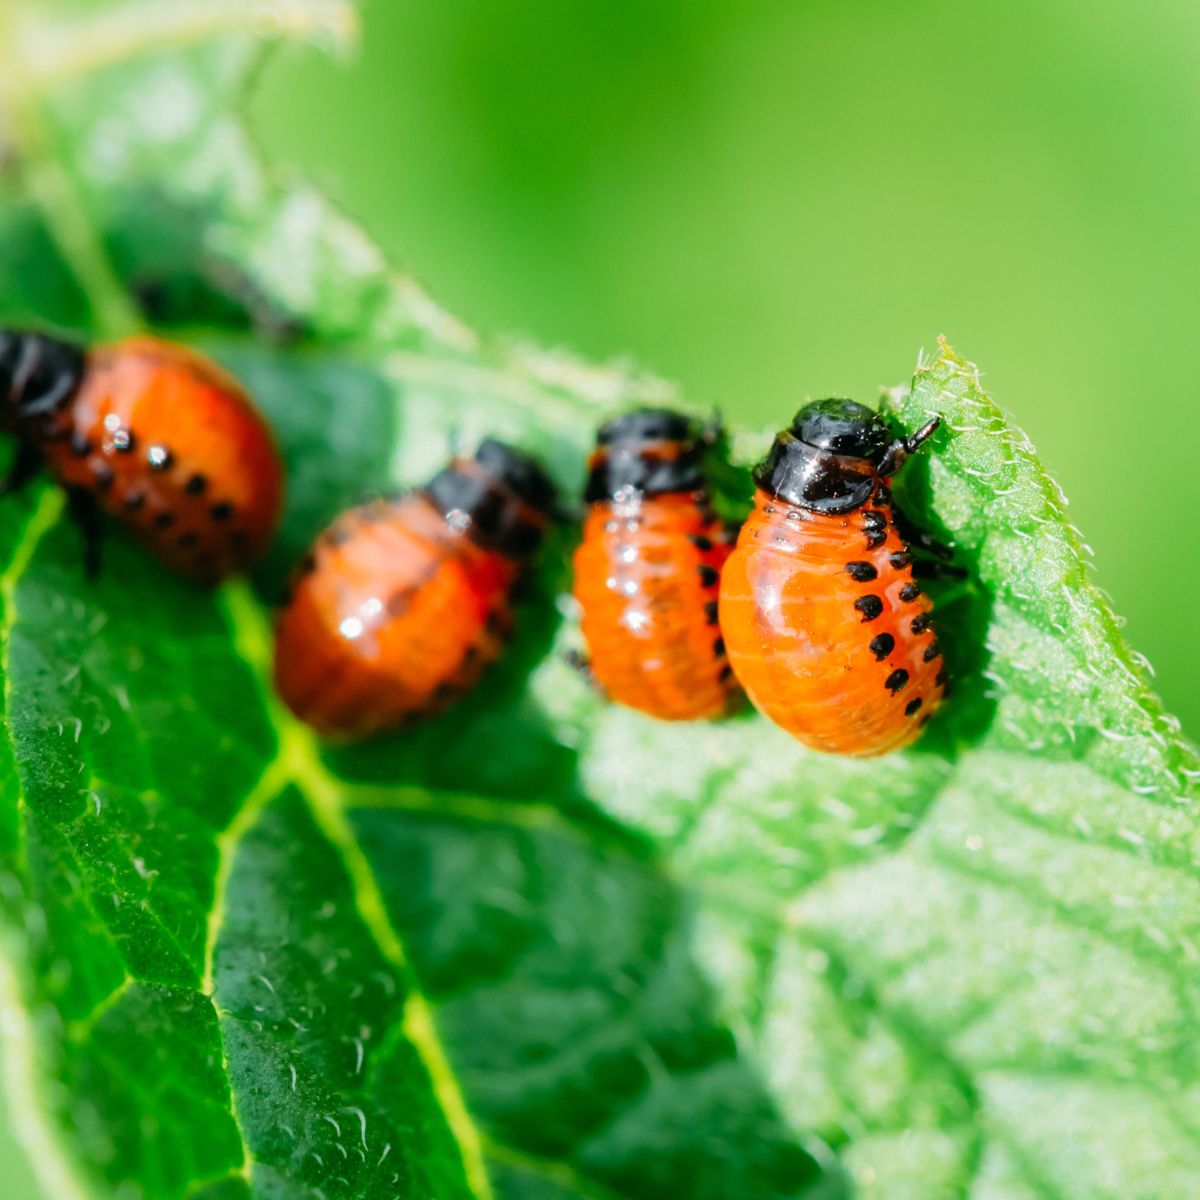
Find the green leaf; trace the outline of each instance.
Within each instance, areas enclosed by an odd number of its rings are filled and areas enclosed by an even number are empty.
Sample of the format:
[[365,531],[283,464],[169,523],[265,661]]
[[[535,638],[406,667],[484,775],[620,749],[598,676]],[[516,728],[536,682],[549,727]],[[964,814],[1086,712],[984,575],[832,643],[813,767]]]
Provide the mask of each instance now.
[[[443,798],[421,771],[389,767],[386,747],[334,769],[268,692],[269,613],[244,584],[207,596],[174,580],[115,535],[101,581],[85,582],[59,493],[47,487],[5,504],[0,546],[7,718],[0,872],[10,958],[8,1074],[47,1193],[57,1197],[466,1197],[809,1196],[822,1176],[715,1012],[710,987],[691,961],[691,906],[644,849],[583,803],[530,824],[492,790]],[[227,105],[258,58],[250,34],[278,7],[137,5],[15,29],[9,42],[25,76],[10,92],[19,170],[8,183],[2,238],[6,319],[49,321],[99,337],[137,325],[136,294],[153,294],[157,310],[236,369],[270,412],[289,463],[290,504],[281,545],[259,581],[268,595],[314,532],[345,502],[445,458],[452,425],[467,438],[492,427],[522,439],[545,408],[555,417],[539,446],[568,474],[580,465],[579,396],[537,376],[563,370],[595,390],[594,411],[624,392],[623,379],[528,356],[529,367],[484,359],[473,335],[442,314],[311,190],[270,180]],[[531,639],[493,686],[513,691],[552,627],[551,570],[525,624]],[[272,350],[250,328],[278,311],[302,329],[299,343]],[[533,730],[518,744],[565,779],[572,754]],[[319,29],[343,8],[294,4],[282,11]],[[451,759],[461,761],[490,735],[466,724]],[[542,794],[537,778],[513,771],[508,788],[524,800]]]
[[[247,382],[273,421],[289,466],[289,505],[280,545],[255,582],[207,596],[171,579],[115,534],[103,580],[86,585],[54,490],[0,508],[0,589],[7,740],[0,827],[0,887],[9,957],[5,1062],[49,1196],[60,1197],[418,1197],[771,1199],[845,1195],[844,1167],[862,1198],[1188,1196],[1200,1180],[1200,1146],[1188,1111],[1199,1081],[1189,1030],[1197,971],[1195,756],[1154,701],[1093,585],[1055,489],[964,362],[944,347],[892,401],[906,427],[937,411],[946,426],[904,479],[907,506],[955,544],[972,580],[935,595],[956,696],[912,751],[868,763],[818,757],[750,714],[718,725],[664,726],[598,702],[559,653],[577,636],[553,599],[565,584],[566,534],[545,558],[510,656],[454,714],[402,738],[326,753],[268,694],[269,613],[285,570],[329,516],[367,490],[420,480],[460,441],[495,432],[543,455],[565,488],[577,489],[594,421],[631,401],[679,402],[669,385],[508,343],[488,343],[444,313],[314,189],[264,167],[235,112],[266,24],[324,36],[351,21],[341,4],[126,3],[116,8],[64,5],[5,30],[5,94],[16,161],[0,212],[3,314],[111,337],[142,322],[134,296],[153,297],[153,323],[216,354]],[[734,441],[748,459],[765,443],[745,430]]]

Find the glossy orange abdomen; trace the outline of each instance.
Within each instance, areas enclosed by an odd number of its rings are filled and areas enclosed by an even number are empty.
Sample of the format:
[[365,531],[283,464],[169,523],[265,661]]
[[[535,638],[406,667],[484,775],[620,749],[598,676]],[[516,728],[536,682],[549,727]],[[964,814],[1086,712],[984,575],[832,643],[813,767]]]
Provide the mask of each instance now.
[[179,345],[146,336],[90,350],[74,398],[26,432],[40,447],[48,467],[66,488],[87,490],[100,507],[129,527],[143,543],[172,568],[204,582],[215,582],[254,563],[270,545],[278,525],[283,489],[281,465],[268,427],[240,385],[213,362]]
[[776,438],[766,459],[755,469],[756,504],[723,571],[719,619],[734,672],[756,708],[798,739],[817,750],[865,757],[885,754],[913,741],[944,697],[946,677],[931,623],[929,602],[913,578],[913,558],[896,530],[891,493],[886,481],[941,425],[935,416],[911,436],[896,437],[884,417],[853,400],[834,398],[808,403]]
[[710,507],[705,460],[715,435],[684,414],[663,408],[642,408],[617,416],[599,428],[584,495],[589,506],[580,546],[576,552],[574,594],[581,610],[581,630],[587,644],[591,678],[611,700],[664,720],[711,718],[726,713],[738,691],[717,625],[718,583],[732,539]]
[[357,737],[402,724],[411,716],[433,712],[470,687],[501,650],[509,622],[509,596],[517,569],[510,559],[478,548],[451,527],[423,495],[417,494],[395,502],[379,501],[343,515],[315,544],[312,566],[296,582],[291,600],[278,620],[275,682],[282,699],[303,719],[323,733]]
[[712,717],[725,713],[736,690],[716,620],[719,575],[731,548],[723,525],[688,492],[595,502],[590,507],[574,562],[574,594],[582,609],[582,631],[589,648],[591,672],[612,700],[666,720],[683,720]]
[[912,577],[912,560],[892,523],[888,507],[869,507],[843,516],[811,512],[758,491],[754,512],[745,524],[723,574],[720,602],[721,626],[735,674],[757,708],[804,743],[818,750],[861,756],[881,755],[910,743],[941,701],[945,677],[929,614],[932,606]]
[[438,713],[471,688],[503,649],[511,624],[511,594],[527,559],[539,543],[552,497],[550,483],[530,461],[496,442],[485,442],[474,460],[455,461],[427,487],[399,499],[374,501],[343,514],[320,536],[295,581],[290,599],[278,617],[275,646],[275,684],[282,699],[299,717],[325,735],[357,739]]

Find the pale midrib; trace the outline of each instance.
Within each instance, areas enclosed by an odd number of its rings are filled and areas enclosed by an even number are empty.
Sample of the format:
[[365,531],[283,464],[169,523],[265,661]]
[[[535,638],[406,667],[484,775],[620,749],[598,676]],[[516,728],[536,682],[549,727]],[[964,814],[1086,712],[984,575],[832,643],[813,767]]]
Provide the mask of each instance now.
[[[401,1019],[402,1028],[422,1062],[450,1132],[459,1147],[466,1182],[477,1200],[492,1200],[493,1194],[484,1156],[482,1138],[438,1034],[430,1005],[419,985],[402,940],[391,923],[375,876],[344,815],[339,784],[322,762],[314,734],[279,703],[269,683],[272,638],[260,606],[244,580],[225,585],[220,594],[237,650],[253,670],[263,708],[277,735],[277,753],[254,792],[259,812],[282,788],[292,784],[303,796],[316,825],[339,854],[349,876],[358,914],[384,958],[405,978],[408,987]],[[236,815],[222,844],[221,864],[226,882],[239,843],[259,813],[247,815],[245,807]],[[216,940],[220,928],[219,897],[215,902],[206,949],[206,979],[211,987]]]

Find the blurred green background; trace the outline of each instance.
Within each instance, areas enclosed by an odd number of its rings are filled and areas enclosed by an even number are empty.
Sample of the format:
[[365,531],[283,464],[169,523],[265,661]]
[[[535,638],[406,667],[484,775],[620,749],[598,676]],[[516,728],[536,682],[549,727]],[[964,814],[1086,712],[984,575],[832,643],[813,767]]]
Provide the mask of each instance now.
[[[1200,7],[1190,0],[1016,0],[968,5],[941,0],[644,0],[639,4],[597,0],[442,0],[437,4],[376,0],[365,9],[363,49],[349,65],[294,51],[272,62],[252,110],[268,154],[314,176],[456,312],[485,329],[522,332],[602,358],[625,354],[684,382],[692,395],[750,423],[781,424],[806,394],[866,396],[909,375],[918,349],[943,332],[987,369],[992,388],[1028,431],[1064,487],[1133,643],[1155,664],[1162,693],[1193,734],[1200,731],[1200,640],[1186,617],[1200,578],[1194,511],[1200,511],[1195,390],[1200,302]],[[5,1197],[32,1195],[10,1153],[0,1148]]]

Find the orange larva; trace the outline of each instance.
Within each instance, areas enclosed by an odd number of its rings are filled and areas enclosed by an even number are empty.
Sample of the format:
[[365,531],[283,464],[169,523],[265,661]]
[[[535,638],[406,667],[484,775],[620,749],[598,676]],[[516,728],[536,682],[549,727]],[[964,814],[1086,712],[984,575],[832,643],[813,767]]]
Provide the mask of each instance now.
[[292,595],[277,619],[274,678],[281,697],[299,717],[327,736],[359,739],[439,712],[471,688],[501,651],[511,627],[511,592],[542,539],[554,501],[553,485],[534,461],[497,441],[486,440],[473,459],[456,459],[425,487],[399,498],[376,500],[344,513],[320,536],[296,578]]
[[585,497],[588,503],[582,541],[576,553],[574,593],[582,609],[582,631],[588,646],[590,671],[600,687],[614,701],[668,721],[713,717],[725,712],[737,690],[718,629],[717,596],[720,573],[731,548],[726,530],[709,505],[703,461],[707,443],[694,422],[669,411],[648,408],[618,417],[600,429]]
[[86,350],[72,343],[33,332],[0,331],[0,396],[6,425],[19,439],[18,459],[3,490],[12,492],[44,464],[68,492],[71,512],[85,533],[88,569],[96,568],[100,510],[122,521],[160,560],[184,574],[211,584],[254,563],[271,543],[278,522],[282,497],[282,468],[268,427],[240,385],[212,361],[182,346],[150,337],[139,337]]
[[756,472],[756,504],[724,569],[720,600],[721,628],[736,675],[757,708],[804,743],[819,750],[858,756],[881,755],[910,743],[943,699],[946,675],[931,621],[931,605],[912,576],[912,556],[896,529],[887,477],[935,431],[937,418],[909,438],[896,439],[884,421],[870,409],[847,400],[823,400],[804,407]]

